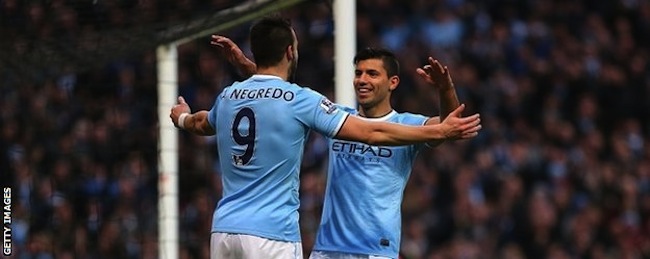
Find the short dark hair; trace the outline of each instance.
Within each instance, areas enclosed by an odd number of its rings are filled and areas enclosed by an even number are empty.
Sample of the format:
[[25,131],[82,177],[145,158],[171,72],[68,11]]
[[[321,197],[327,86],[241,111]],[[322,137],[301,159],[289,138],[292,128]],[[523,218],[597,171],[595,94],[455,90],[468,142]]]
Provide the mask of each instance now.
[[259,20],[251,27],[250,36],[251,51],[258,67],[269,67],[277,64],[281,61],[287,47],[294,43],[293,29],[289,20],[276,16],[268,16]]
[[388,77],[397,76],[399,75],[400,71],[399,63],[395,55],[390,51],[385,49],[379,48],[373,48],[369,47],[359,51],[355,56],[354,61],[355,65],[360,61],[371,59],[382,59],[384,68],[386,70]]

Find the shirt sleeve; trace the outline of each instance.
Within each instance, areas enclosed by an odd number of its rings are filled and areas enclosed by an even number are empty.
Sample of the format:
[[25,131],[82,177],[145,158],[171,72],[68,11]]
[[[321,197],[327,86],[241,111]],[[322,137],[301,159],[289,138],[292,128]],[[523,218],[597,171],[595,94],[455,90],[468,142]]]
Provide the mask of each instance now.
[[308,88],[302,88],[296,96],[296,100],[293,108],[298,119],[300,121],[308,127],[327,137],[331,138],[338,134],[349,113],[339,108],[327,98],[321,94],[314,91]]
[[219,102],[223,97],[226,93],[226,88],[218,95],[212,107],[209,111],[208,116],[208,121],[210,125],[213,129],[217,129],[217,124],[216,126],[217,120],[217,109]]

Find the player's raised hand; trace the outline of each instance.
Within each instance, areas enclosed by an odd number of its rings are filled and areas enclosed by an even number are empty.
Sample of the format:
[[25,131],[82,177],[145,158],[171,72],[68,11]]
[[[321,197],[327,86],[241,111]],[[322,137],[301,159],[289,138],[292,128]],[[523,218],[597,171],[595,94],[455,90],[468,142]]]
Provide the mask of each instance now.
[[217,46],[220,53],[223,54],[230,63],[235,64],[242,59],[247,59],[240,48],[233,41],[227,37],[220,35],[211,35],[211,44]]
[[416,71],[427,83],[431,85],[438,90],[445,90],[449,89],[453,86],[453,82],[447,66],[442,66],[438,60],[428,57],[428,64],[421,68],[417,68]]
[[445,135],[447,139],[451,140],[472,138],[477,136],[479,131],[482,127],[480,123],[480,114],[475,114],[470,116],[464,117],[460,117],[466,105],[462,104],[449,114],[441,123],[445,125],[446,131]]
[[170,113],[170,117],[175,126],[179,127],[179,117],[183,114],[187,114],[191,113],[191,109],[182,96],[178,96],[178,103],[174,105],[171,109]]
[[226,57],[227,60],[239,70],[242,74],[250,76],[256,72],[256,64],[245,56],[242,50],[232,40],[227,37],[220,35],[211,35],[211,44],[217,46],[222,56]]

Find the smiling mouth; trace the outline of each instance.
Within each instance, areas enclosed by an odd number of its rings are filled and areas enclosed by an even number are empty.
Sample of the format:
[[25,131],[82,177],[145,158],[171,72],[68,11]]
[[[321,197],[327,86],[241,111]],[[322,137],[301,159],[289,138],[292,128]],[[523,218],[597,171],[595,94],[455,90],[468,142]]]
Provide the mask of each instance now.
[[366,88],[360,88],[356,90],[358,91],[357,92],[362,94],[366,93],[370,93],[371,91],[370,89]]

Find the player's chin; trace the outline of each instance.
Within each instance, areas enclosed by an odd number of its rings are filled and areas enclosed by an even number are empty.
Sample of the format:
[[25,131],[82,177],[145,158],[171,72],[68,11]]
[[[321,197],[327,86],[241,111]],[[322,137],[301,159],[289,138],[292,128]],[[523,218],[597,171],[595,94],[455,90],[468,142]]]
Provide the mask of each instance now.
[[364,103],[368,103],[372,102],[372,97],[370,93],[362,93],[358,92],[356,93],[357,97],[357,101],[359,104]]
[[371,104],[372,104],[372,100],[368,98],[357,98],[357,102],[359,106],[365,107]]

